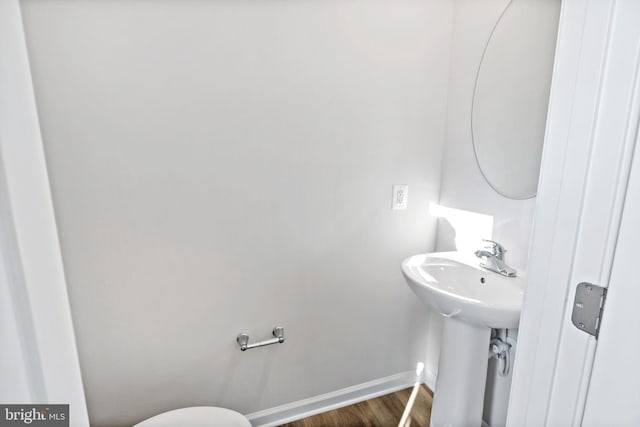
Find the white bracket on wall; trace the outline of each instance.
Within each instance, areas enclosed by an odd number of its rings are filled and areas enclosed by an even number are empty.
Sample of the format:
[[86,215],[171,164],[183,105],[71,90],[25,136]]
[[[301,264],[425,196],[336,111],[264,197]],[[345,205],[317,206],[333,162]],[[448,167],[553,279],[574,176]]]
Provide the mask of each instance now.
[[598,337],[607,290],[606,288],[588,283],[583,282],[577,285],[576,290],[572,314],[572,323],[579,329],[593,336],[597,339]]

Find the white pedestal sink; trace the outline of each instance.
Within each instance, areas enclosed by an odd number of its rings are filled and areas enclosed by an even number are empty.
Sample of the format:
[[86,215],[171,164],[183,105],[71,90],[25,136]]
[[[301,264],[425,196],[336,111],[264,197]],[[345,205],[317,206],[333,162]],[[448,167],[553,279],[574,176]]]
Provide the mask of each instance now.
[[479,267],[480,260],[472,254],[467,255],[456,252],[443,252],[412,256],[402,261],[402,271],[408,284],[421,301],[445,317],[441,346],[441,351],[433,403],[431,422],[431,427],[481,427],[484,394],[487,371],[487,360],[491,329],[508,329],[518,327],[525,282],[520,277],[506,277]]

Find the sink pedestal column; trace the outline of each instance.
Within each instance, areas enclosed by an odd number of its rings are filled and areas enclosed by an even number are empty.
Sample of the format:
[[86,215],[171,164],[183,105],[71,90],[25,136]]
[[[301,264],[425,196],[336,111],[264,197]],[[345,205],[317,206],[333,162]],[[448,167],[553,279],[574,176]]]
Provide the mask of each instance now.
[[488,351],[490,339],[491,328],[464,323],[453,318],[447,318],[444,322],[439,363],[431,419],[431,427],[480,427],[482,422],[483,404],[488,362]]

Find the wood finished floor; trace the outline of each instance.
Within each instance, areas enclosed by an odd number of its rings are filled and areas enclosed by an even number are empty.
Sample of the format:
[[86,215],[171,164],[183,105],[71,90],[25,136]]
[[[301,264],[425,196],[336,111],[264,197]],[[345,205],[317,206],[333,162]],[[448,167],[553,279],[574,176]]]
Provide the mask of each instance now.
[[[282,425],[281,427],[390,427],[397,427],[410,396],[412,388],[403,390],[359,403],[323,413]],[[432,401],[432,393],[425,385],[421,385],[413,406],[408,420],[404,427],[428,427],[431,413]]]

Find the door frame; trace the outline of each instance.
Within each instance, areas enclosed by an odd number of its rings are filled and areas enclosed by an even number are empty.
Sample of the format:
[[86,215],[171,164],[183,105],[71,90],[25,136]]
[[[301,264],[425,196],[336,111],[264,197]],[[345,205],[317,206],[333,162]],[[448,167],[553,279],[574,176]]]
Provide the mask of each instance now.
[[579,426],[582,422],[597,340],[574,327],[570,320],[575,286],[582,281],[608,287],[640,117],[640,33],[637,23],[640,18],[640,7],[635,0],[563,0],[543,156],[529,258],[528,272],[507,421],[507,426]]
[[72,426],[89,426],[88,417],[55,219],[38,118],[19,0],[1,0],[0,5],[0,262],[4,267],[5,273],[0,282],[9,298],[1,303],[13,308],[19,343],[5,343],[18,346],[23,359],[11,361],[24,368],[26,375],[25,388],[31,401],[3,402],[21,404],[70,404],[70,421]]

